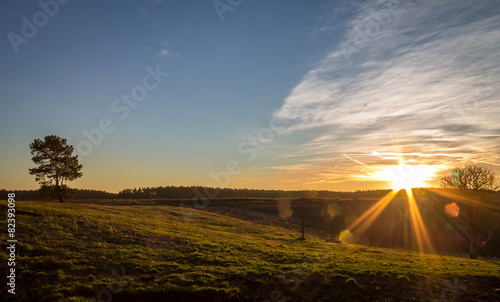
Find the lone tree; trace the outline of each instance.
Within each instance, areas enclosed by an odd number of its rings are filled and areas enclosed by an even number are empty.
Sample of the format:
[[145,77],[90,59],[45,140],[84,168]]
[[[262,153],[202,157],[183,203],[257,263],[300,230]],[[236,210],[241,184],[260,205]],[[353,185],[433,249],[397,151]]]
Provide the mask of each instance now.
[[[487,190],[492,191],[498,188],[495,175],[491,170],[480,166],[470,164],[463,166],[453,168],[451,172],[442,178],[442,186],[446,188],[451,188],[474,191]],[[484,211],[484,209],[479,208],[474,204],[464,204],[461,210],[465,210],[462,219],[463,223],[458,225],[466,234],[470,242],[469,255],[470,259],[477,259],[479,255],[479,251],[486,246],[487,242],[493,238],[493,232],[490,227],[485,226],[486,222],[492,219],[487,219],[488,215]],[[483,234],[486,230],[488,235]]]
[[36,181],[41,185],[41,192],[50,192],[58,198],[60,202],[63,202],[67,191],[67,187],[65,182],[74,180],[82,176],[81,170],[83,166],[79,164],[77,155],[72,155],[74,150],[73,146],[67,144],[67,140],[54,135],[50,135],[45,137],[43,141],[39,139],[35,139],[30,145],[30,147],[33,161],[38,167],[29,169],[29,173],[35,176]]
[[442,179],[442,186],[446,188],[454,188],[470,190],[496,190],[498,187],[496,180],[495,173],[488,169],[480,166],[474,165],[468,165],[459,167],[455,167],[450,174],[445,175]]

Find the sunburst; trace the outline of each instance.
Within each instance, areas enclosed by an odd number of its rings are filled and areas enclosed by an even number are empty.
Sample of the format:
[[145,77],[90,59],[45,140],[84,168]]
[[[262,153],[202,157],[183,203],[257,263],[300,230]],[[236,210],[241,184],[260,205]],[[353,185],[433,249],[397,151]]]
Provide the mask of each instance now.
[[424,187],[428,186],[425,182],[435,178],[435,171],[438,169],[434,166],[426,165],[406,165],[403,163],[401,161],[399,165],[390,166],[382,169],[383,170],[374,176],[377,180],[391,181],[391,188],[396,191],[403,189],[409,190],[412,188]]

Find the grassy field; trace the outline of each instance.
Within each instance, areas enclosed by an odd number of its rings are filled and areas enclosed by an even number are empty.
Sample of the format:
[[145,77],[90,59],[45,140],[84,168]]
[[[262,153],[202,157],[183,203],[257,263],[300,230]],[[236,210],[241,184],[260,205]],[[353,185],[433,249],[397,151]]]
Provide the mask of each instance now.
[[[33,202],[18,202],[16,206],[16,233],[18,241],[18,253],[16,261],[16,301],[402,301],[500,301],[500,260],[476,260],[346,244],[337,244],[314,238],[299,241],[300,233],[271,225],[258,224],[205,211],[164,205],[121,205],[69,204]],[[6,276],[7,266],[6,234],[3,233],[0,259],[1,276]],[[6,291],[7,278],[3,277],[0,287],[2,302],[11,296]],[[0,213],[6,218],[6,202],[2,201]],[[6,219],[2,219],[1,232],[6,232]]]

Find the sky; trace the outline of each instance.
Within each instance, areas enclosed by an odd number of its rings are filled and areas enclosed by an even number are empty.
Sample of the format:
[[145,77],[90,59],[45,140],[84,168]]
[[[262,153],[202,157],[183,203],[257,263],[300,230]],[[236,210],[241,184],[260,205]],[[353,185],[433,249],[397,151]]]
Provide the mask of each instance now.
[[266,1],[226,0],[214,1],[116,0],[94,1],[43,0],[39,2],[10,1],[0,4],[0,60],[0,189],[35,189],[39,186],[27,170],[33,167],[29,146],[34,139],[54,135],[66,138],[83,166],[83,177],[69,184],[73,187],[117,192],[126,188],[177,185],[201,185],[243,188],[301,190],[349,190],[384,189],[408,175],[418,179],[413,185],[439,186],[439,178],[452,167],[468,163],[480,164],[500,174],[500,86],[500,3],[496,1],[419,0],[383,1],[312,1],[286,0]]

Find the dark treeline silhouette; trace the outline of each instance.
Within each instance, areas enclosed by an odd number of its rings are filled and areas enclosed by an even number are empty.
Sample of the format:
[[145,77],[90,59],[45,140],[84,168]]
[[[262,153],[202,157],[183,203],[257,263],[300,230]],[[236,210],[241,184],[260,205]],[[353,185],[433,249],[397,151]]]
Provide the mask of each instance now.
[[[316,198],[340,198],[345,199],[368,198],[379,198],[387,194],[390,190],[368,190],[351,192],[331,191],[321,190],[323,191],[285,190],[236,189],[232,188],[218,188],[198,186],[162,186],[158,187],[141,187],[132,189],[128,188],[123,190],[118,193],[112,193],[99,190],[77,189],[70,189],[69,198],[72,199],[148,199],[151,191],[152,198],[157,199],[191,199],[197,197],[197,194],[202,194],[203,197],[212,198],[299,198],[310,197],[312,192]],[[14,192],[16,195],[16,200],[43,200],[39,190],[12,190],[0,189],[0,199],[7,199],[8,192]]]
[[164,187],[153,187],[125,189],[118,193],[118,198],[122,198],[126,199],[135,198],[139,199],[150,198],[150,192],[153,198],[176,199],[189,199],[202,196],[209,198],[301,198],[314,196],[316,198],[340,198],[344,199],[349,198],[379,198],[387,194],[391,190],[373,190],[350,192],[344,192],[328,191],[324,190],[320,191],[288,190],[239,189],[231,188],[219,188],[196,186],[168,186]]
[[[118,194],[106,192],[105,191],[82,189],[70,189],[69,196],[70,199],[109,199],[118,198]],[[40,190],[10,190],[0,189],[0,200],[3,200],[7,199],[7,194],[12,192],[16,194],[15,201],[24,200],[42,200],[45,198],[40,194]]]
[[[380,198],[387,194],[390,190],[359,190],[354,192],[344,191],[329,191],[325,190],[317,191],[291,190],[274,190],[252,189],[218,188],[198,186],[161,186],[159,187],[149,187],[129,188],[122,190],[118,193],[110,193],[105,191],[81,189],[70,189],[69,198],[74,200],[83,199],[148,199],[151,192],[151,197],[155,199],[191,199],[196,197],[219,198],[308,198],[312,196],[319,199],[324,198],[358,199],[356,198]],[[10,190],[0,189],[0,199],[7,199],[7,193],[12,192],[16,193],[16,200],[42,200],[43,198],[38,190]]]

